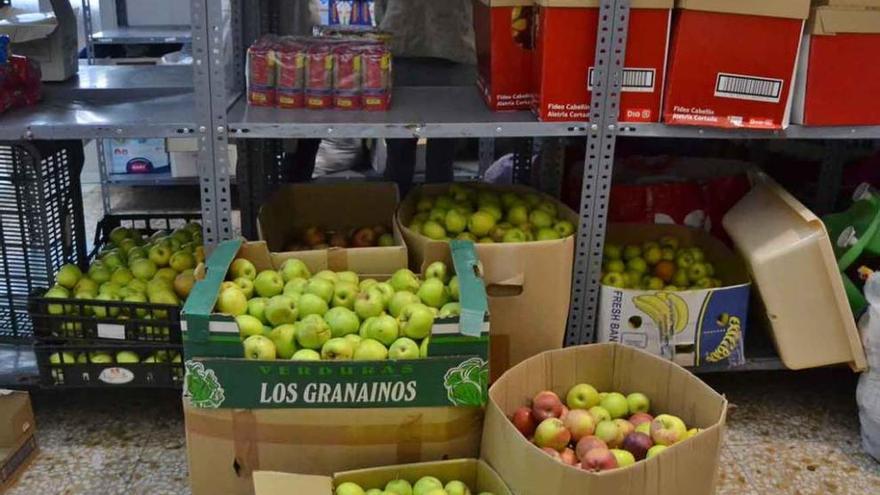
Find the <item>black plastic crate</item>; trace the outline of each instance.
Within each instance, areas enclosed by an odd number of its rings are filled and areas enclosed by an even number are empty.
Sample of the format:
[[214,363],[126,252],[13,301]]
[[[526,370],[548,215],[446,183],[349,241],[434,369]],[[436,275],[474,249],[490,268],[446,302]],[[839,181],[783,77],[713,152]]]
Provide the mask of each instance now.
[[[44,342],[109,340],[119,342],[142,342],[181,344],[180,307],[172,305],[75,299],[58,299],[41,297],[47,289],[43,288],[31,297],[30,306],[31,317],[34,323],[34,333],[37,339]],[[119,226],[139,229],[142,234],[149,235],[160,230],[171,230],[191,221],[200,219],[200,215],[195,213],[158,213],[154,214],[139,214],[107,215],[98,223],[94,247],[88,258],[93,260],[108,240],[110,231]],[[83,263],[84,271],[88,267]]]
[[[34,348],[42,386],[48,388],[110,388],[131,387],[154,388],[178,388],[182,386],[184,371],[182,362],[173,362],[182,360],[181,346],[169,345],[139,345],[55,344],[36,344]],[[138,363],[117,362],[117,355],[121,352],[134,353],[140,359]],[[165,362],[148,362],[150,357],[163,352]],[[57,356],[56,362],[52,363],[53,356]]]
[[33,334],[32,322],[28,314],[28,298],[37,288],[51,285],[54,275],[61,265],[68,262],[83,264],[86,259],[86,250],[80,176],[83,164],[82,141],[60,141],[36,142],[0,142],[0,342],[19,342],[32,340]]

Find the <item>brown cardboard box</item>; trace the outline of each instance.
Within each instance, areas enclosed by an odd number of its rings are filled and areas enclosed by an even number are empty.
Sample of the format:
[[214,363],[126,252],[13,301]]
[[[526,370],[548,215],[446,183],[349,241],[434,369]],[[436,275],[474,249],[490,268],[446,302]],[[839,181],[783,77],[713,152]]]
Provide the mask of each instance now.
[[[307,228],[314,226],[326,229],[346,232],[352,229],[379,225],[391,228],[399,199],[397,187],[392,183],[361,183],[297,184],[288,185],[275,192],[261,208],[258,218],[258,231],[260,240],[266,240],[272,253],[290,254],[286,247]],[[400,265],[407,265],[407,251],[401,239],[395,238],[397,245],[389,247],[337,248],[299,252],[314,253],[327,258],[326,265],[330,270],[350,270],[360,273],[368,273],[366,269],[377,270],[369,273],[393,273]],[[384,254],[381,258],[388,261],[388,267],[375,267],[377,254]]]
[[28,392],[0,390],[0,493],[11,487],[32,461],[37,452],[34,416]]
[[[486,416],[481,455],[502,477],[514,493],[522,495],[571,494],[631,495],[636,494],[669,495],[706,495],[714,493],[728,401],[697,378],[677,365],[641,351],[617,344],[597,344],[547,352],[521,363],[509,371],[491,387]],[[624,469],[592,473],[557,462],[532,444],[517,431],[507,416],[540,391],[549,389],[564,397],[570,387],[583,382],[590,383],[600,391],[643,392],[652,400],[652,412],[665,412],[679,416],[690,427],[704,428],[696,436],[672,446],[657,456]]]
[[[208,410],[184,406],[191,488],[194,495],[239,494],[254,494],[254,471],[266,470],[328,476],[340,471],[386,465],[477,456],[482,428],[483,409],[477,408],[447,408],[268,410]],[[318,492],[306,491],[288,491],[304,495]]]
[[[495,379],[511,366],[540,352],[563,347],[569,307],[574,248],[574,236],[558,240],[520,243],[476,244],[478,256],[483,267],[483,274],[489,300],[489,311],[492,316],[492,329],[490,374]],[[432,240],[413,231],[407,227],[415,214],[418,198],[422,191],[432,195],[448,190],[448,185],[424,185],[413,190],[401,204],[397,214],[396,227],[400,229],[411,256],[410,267],[421,272],[426,260],[444,259],[449,245],[445,242]],[[567,219],[577,226],[577,214],[550,196],[541,195],[557,204],[560,217]],[[495,186],[484,184],[472,184],[478,188],[489,188],[500,191],[510,190],[521,193],[538,193],[532,189],[520,186]]]
[[412,483],[424,476],[434,476],[444,483],[454,480],[462,481],[471,489],[473,494],[488,492],[498,495],[511,495],[510,491],[496,472],[483,461],[475,459],[458,459],[453,460],[391,466],[336,473],[332,477],[303,475],[264,471],[254,473],[254,481],[255,495],[287,495],[291,494],[332,495],[334,486],[346,482],[355,482],[365,490],[373,488],[384,488],[388,482],[397,479],[405,479]]

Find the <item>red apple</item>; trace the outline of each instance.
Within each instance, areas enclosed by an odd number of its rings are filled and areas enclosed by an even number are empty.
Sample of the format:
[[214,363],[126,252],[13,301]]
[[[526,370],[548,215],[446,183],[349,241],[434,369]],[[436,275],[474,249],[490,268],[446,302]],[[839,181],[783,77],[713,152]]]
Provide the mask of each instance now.
[[560,462],[562,462],[562,460],[560,452],[552,448],[546,447],[548,448],[542,448],[541,450],[550,456],[554,459]]
[[388,233],[388,228],[382,225],[377,225],[373,227],[372,228],[374,234],[377,239],[381,236],[386,233]]
[[567,447],[571,439],[571,434],[565,427],[562,421],[557,418],[548,418],[540,423],[535,431],[534,441],[537,446],[542,448],[549,447],[561,452]]
[[577,442],[582,438],[593,434],[595,429],[595,422],[593,417],[588,411],[580,409],[576,409],[568,412],[562,419],[566,427],[571,433],[573,441]]
[[595,448],[602,448],[607,449],[607,444],[596,436],[587,436],[582,438],[578,441],[575,449],[577,458],[583,460],[589,451]]
[[561,461],[564,463],[572,466],[576,466],[578,464],[578,460],[576,456],[575,451],[570,448],[566,448],[561,454]]
[[511,420],[515,427],[526,437],[531,437],[534,433],[536,425],[531,415],[531,409],[525,406],[522,406],[513,413]]
[[566,418],[569,412],[570,411],[568,407],[567,407],[563,404],[562,408],[562,412],[560,414],[559,419],[565,421]]
[[307,246],[313,247],[322,244],[326,242],[326,237],[323,231],[316,227],[308,227],[304,232],[302,237]]
[[539,423],[549,418],[559,418],[562,413],[562,409],[563,405],[558,395],[551,391],[541,391],[533,398],[532,405],[532,415],[534,420]]
[[643,423],[650,423],[654,419],[652,415],[643,412],[639,412],[630,416],[629,421],[631,423],[636,427]]
[[355,247],[368,247],[376,245],[377,237],[372,228],[362,228],[355,231],[352,236],[352,245]]
[[618,466],[616,458],[609,449],[600,447],[589,450],[581,463],[582,469],[595,472],[614,469]]
[[329,243],[330,247],[335,247],[344,248],[348,246],[348,242],[345,235],[339,232],[335,232],[330,236]]
[[653,446],[654,442],[648,435],[638,432],[632,432],[625,437],[622,446],[623,449],[628,451],[634,456],[636,460],[641,460],[645,458],[649,449]]

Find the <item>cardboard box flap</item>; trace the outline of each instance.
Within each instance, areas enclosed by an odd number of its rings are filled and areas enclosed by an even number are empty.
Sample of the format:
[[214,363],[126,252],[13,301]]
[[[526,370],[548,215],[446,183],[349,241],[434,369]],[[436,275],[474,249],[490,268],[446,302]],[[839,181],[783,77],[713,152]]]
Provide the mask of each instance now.
[[[591,8],[597,8],[601,5],[601,0],[534,0],[535,4],[545,7],[558,7]],[[672,9],[675,0],[631,0],[629,7],[639,9],[647,9],[651,8],[658,9]]]
[[683,9],[725,13],[774,17],[798,19],[806,19],[810,12],[810,0],[680,0],[676,0],[676,8]]
[[831,7],[820,7],[814,10],[809,22],[809,33],[816,35],[832,35],[846,33],[880,33],[880,9],[839,8]]
[[217,246],[212,254],[206,261],[206,270],[202,279],[197,281],[185,303],[182,313],[186,315],[187,321],[186,334],[188,339],[198,342],[207,342],[209,338],[210,318],[219,293],[220,286],[225,278],[229,266],[242,246],[242,240],[230,240],[223,242]]
[[19,391],[13,391],[5,389],[0,389],[0,446],[17,448],[22,438],[33,433],[35,428],[33,412],[28,393]]
[[12,43],[19,43],[32,41],[42,39],[47,37],[57,29],[59,24],[54,13],[28,13],[4,15],[0,22],[0,34],[4,34],[9,36]]
[[485,287],[480,278],[479,263],[473,242],[467,241],[451,240],[450,247],[456,274],[459,280],[461,305],[460,324],[461,333],[468,336],[477,337],[481,335],[484,321],[488,308],[488,301]]
[[333,495],[333,483],[332,478],[324,476],[293,474],[270,471],[257,471],[253,473],[254,495],[283,495],[298,494],[321,495]]

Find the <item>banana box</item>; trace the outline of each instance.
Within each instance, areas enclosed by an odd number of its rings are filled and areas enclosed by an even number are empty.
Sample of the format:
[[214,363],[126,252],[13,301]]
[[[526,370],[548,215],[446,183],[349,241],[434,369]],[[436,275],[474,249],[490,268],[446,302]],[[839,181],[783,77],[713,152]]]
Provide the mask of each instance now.
[[703,231],[674,225],[614,224],[608,230],[603,267],[597,335],[597,342],[615,342],[635,347],[669,359],[683,366],[720,369],[745,364],[744,341],[747,321],[751,283],[744,262],[721,242]]

